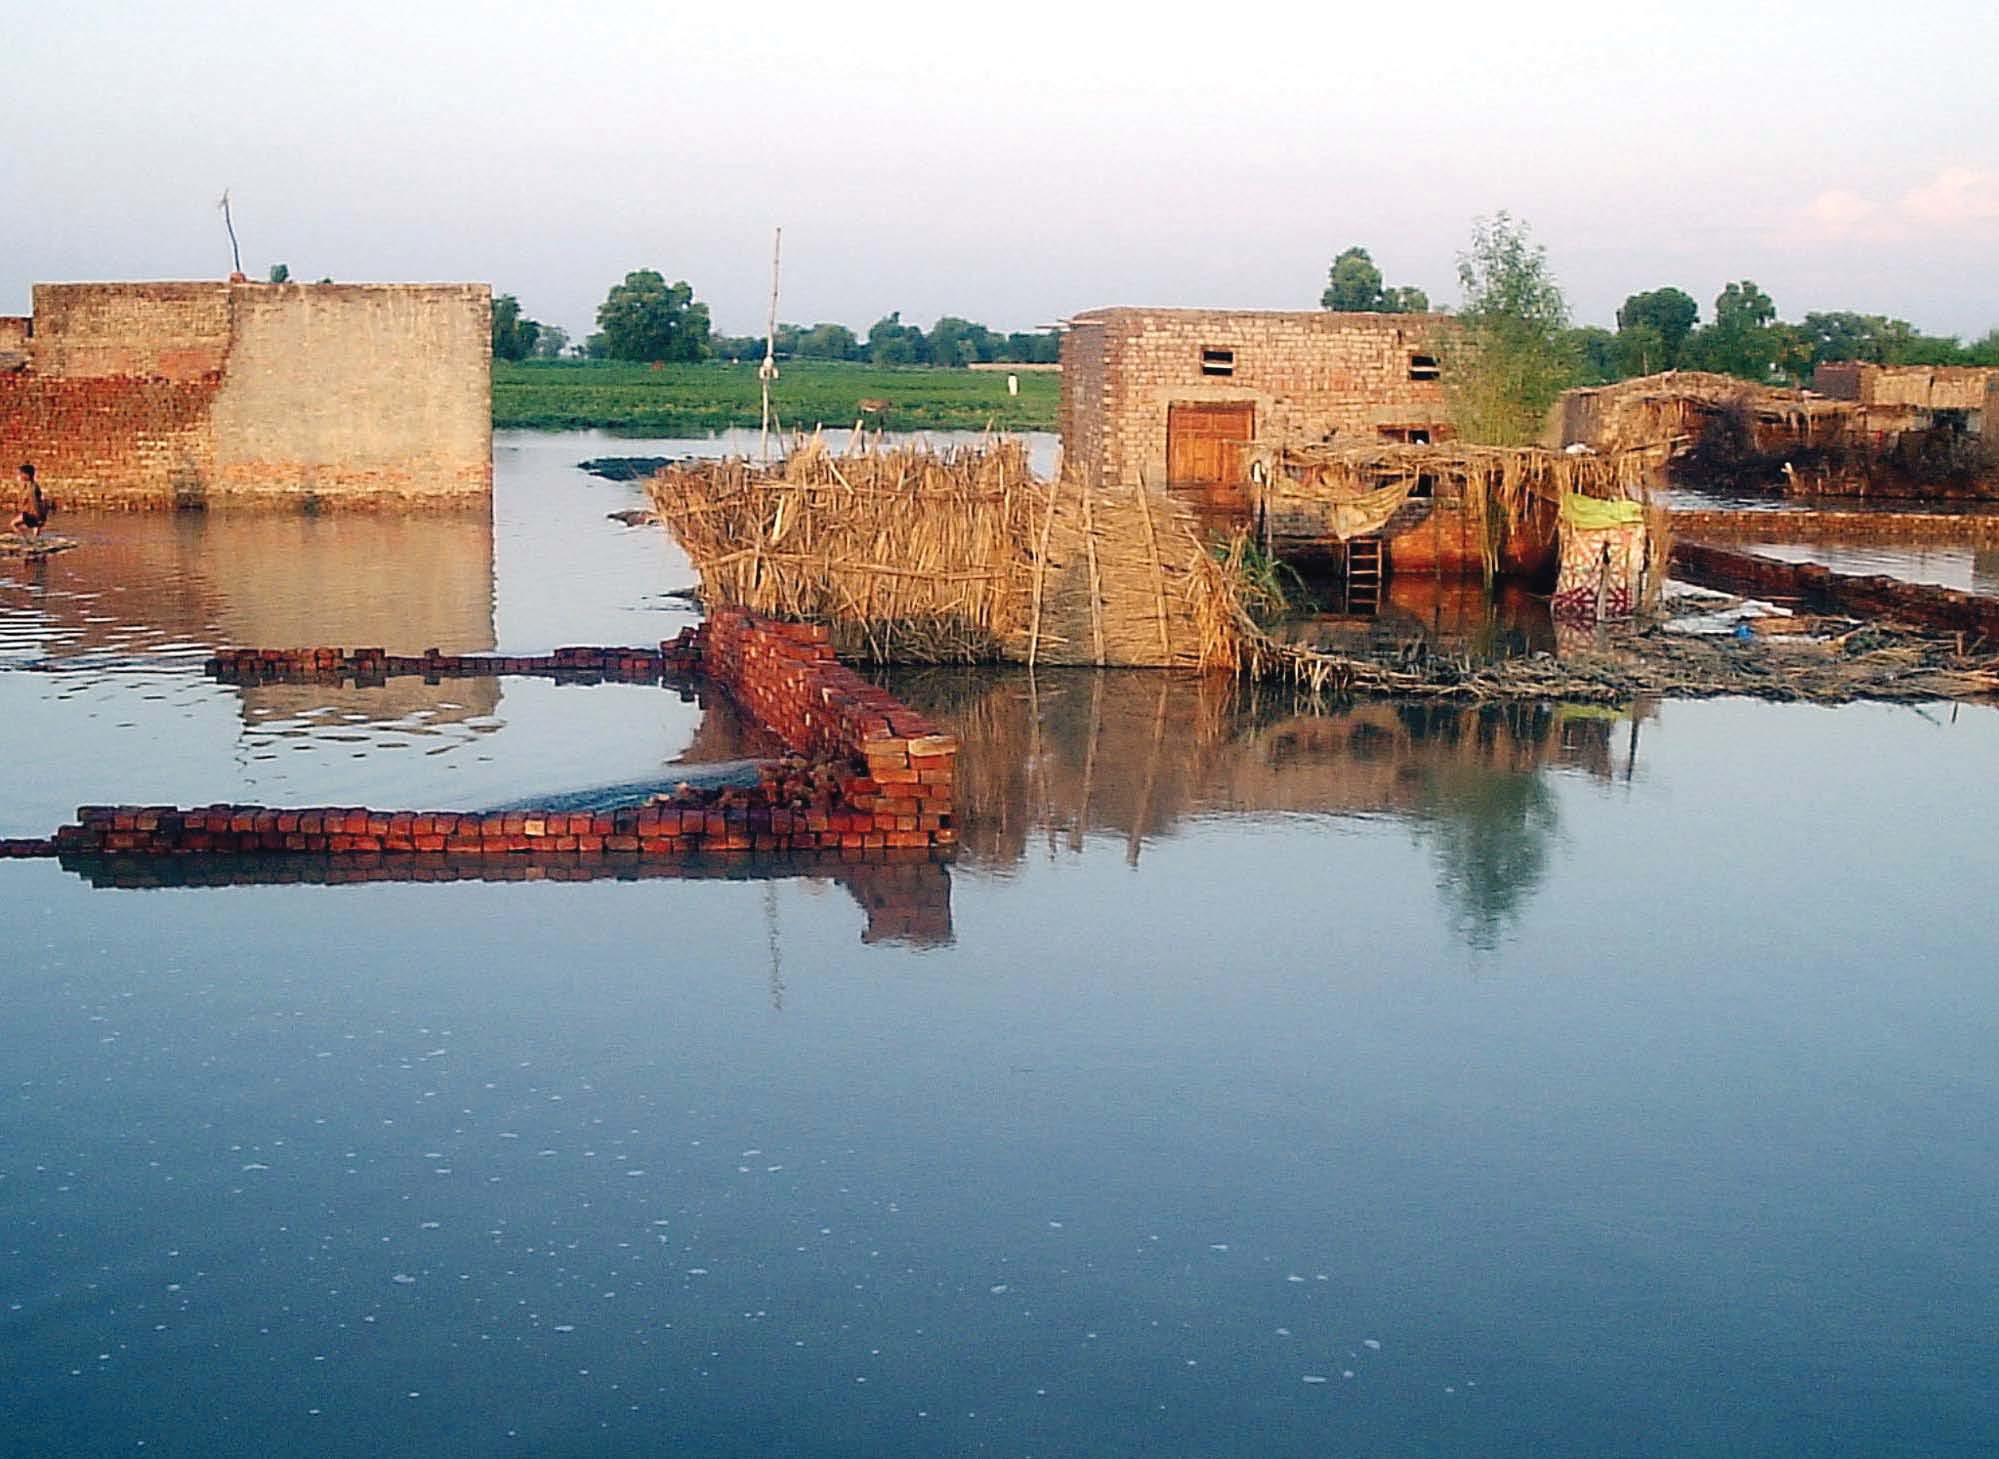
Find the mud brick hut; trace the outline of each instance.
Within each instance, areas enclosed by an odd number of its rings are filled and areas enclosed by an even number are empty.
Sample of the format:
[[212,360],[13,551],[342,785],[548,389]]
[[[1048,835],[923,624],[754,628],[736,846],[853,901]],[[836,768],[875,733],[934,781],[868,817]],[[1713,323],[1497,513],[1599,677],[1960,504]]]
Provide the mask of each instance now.
[[1999,420],[1999,368],[1964,366],[1888,366],[1858,362],[1838,362],[1819,365],[1812,381],[1817,392],[1835,399],[1873,406],[1906,406],[1935,411],[1959,411],[1967,414],[1966,427],[1974,432],[1992,435]]
[[484,284],[262,284],[229,282],[35,284],[32,316],[0,318],[0,458],[35,462],[50,493],[66,505],[168,508],[247,504],[312,509],[359,507],[483,507],[491,500],[490,289]]
[[1611,451],[1650,445],[1666,451],[1665,473],[1674,484],[1803,494],[1990,497],[1999,493],[1989,434],[1983,435],[1999,370],[1842,365],[1820,367],[1818,392],[1779,388],[1703,372],[1670,372],[1566,392],[1550,417],[1549,443]]
[[1061,432],[1066,473],[1087,485],[1190,488],[1224,497],[1248,484],[1245,448],[1433,442],[1449,433],[1435,336],[1449,322],[1441,315],[1110,308],[1084,312],[1067,321],[1062,341]]

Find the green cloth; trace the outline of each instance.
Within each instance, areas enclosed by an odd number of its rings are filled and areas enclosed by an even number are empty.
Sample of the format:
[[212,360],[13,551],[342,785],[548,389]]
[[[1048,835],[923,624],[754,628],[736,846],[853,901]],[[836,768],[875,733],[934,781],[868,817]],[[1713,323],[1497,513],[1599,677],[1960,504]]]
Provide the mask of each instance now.
[[1564,493],[1560,508],[1562,521],[1565,525],[1578,530],[1606,530],[1642,523],[1644,516],[1643,504],[1635,501],[1594,499],[1575,493]]

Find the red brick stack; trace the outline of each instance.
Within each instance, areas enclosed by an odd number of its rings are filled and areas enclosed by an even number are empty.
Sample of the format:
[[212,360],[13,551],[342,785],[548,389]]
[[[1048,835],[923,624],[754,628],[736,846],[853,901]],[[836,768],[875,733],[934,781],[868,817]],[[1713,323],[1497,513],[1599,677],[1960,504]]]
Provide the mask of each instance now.
[[715,611],[705,626],[705,668],[753,715],[803,755],[851,757],[857,774],[841,788],[848,810],[832,827],[846,837],[858,835],[862,846],[915,847],[955,843],[953,818],[957,739],[835,659],[824,627],[761,620],[733,608]]

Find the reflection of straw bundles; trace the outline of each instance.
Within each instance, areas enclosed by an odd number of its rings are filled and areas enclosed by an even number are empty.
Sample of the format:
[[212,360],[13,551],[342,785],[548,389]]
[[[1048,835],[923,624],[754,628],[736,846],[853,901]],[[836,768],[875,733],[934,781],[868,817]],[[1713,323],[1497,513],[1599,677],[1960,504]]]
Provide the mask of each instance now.
[[908,446],[838,456],[815,439],[768,471],[739,460],[668,467],[651,484],[652,499],[699,572],[704,601],[831,625],[838,651],[880,662],[970,662],[1009,659],[1031,663],[1234,667],[1238,610],[1226,576],[1203,549],[1184,510],[1137,488],[1092,489],[1034,480],[1020,444],[1006,440],[949,454]]

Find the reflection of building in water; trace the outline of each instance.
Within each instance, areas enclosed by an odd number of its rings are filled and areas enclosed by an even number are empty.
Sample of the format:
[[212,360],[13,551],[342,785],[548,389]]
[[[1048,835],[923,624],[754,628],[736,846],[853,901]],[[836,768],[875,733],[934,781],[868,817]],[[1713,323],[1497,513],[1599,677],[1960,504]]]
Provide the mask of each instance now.
[[1273,628],[1274,637],[1336,652],[1371,655],[1417,647],[1486,659],[1517,657],[1555,650],[1555,632],[1548,602],[1514,581],[1500,581],[1490,593],[1480,579],[1410,573],[1387,578],[1378,604],[1365,613],[1305,615],[1288,620]]
[[[401,654],[437,647],[448,653],[488,652],[495,648],[493,538],[490,512],[422,515],[358,514],[79,513],[64,519],[65,532],[82,544],[39,568],[30,608],[40,620],[30,631],[41,657],[58,662],[94,657],[123,662],[199,657],[219,646],[376,646]],[[431,687],[418,680],[396,680],[355,699],[372,721],[397,721],[423,710],[432,724],[490,716],[500,700],[498,681],[485,679]],[[245,720],[289,718],[328,701],[325,686],[257,685],[239,689]]]
[[1119,834],[1135,864],[1148,838],[1169,835],[1185,818],[1213,814],[1394,815],[1412,824],[1430,847],[1465,936],[1478,943],[1494,935],[1540,878],[1556,811],[1544,771],[1563,767],[1605,779],[1628,775],[1637,750],[1636,725],[1650,707],[1623,712],[1534,703],[1476,705],[1365,702],[1317,713],[1299,713],[1287,695],[1266,704],[1226,680],[1159,675],[925,670],[897,676],[895,691],[962,739],[958,792],[966,857],[1004,871],[1039,841],[1080,851],[1086,834]]

